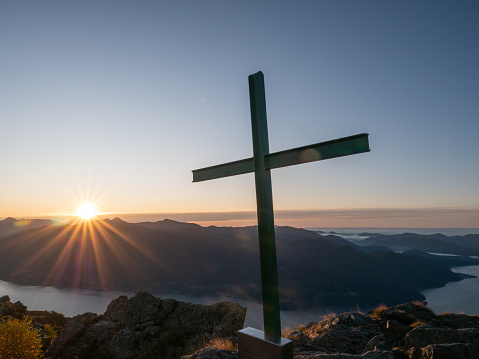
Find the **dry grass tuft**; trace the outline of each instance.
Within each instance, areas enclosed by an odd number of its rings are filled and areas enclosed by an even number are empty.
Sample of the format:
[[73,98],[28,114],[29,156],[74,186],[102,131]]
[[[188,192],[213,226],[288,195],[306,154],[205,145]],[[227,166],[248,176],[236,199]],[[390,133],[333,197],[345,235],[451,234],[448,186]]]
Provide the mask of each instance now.
[[372,310],[371,311],[373,317],[377,319],[379,319],[382,313],[388,309],[388,307],[384,304],[380,304],[380,305]]
[[293,329],[289,327],[285,327],[281,329],[281,336],[284,337],[288,334],[292,332],[295,329]]
[[418,321],[413,322],[415,323],[410,324],[410,327],[414,329],[415,328],[421,325],[427,325],[427,323],[423,321],[418,320]]
[[417,307],[424,307],[426,306],[424,302],[418,300],[411,302]]
[[212,347],[223,350],[233,351],[237,349],[237,345],[227,338],[211,338],[208,342],[206,346],[207,347]]
[[356,307],[354,311],[352,312],[358,313],[364,315],[366,314],[362,311],[362,310],[359,305],[356,305]]

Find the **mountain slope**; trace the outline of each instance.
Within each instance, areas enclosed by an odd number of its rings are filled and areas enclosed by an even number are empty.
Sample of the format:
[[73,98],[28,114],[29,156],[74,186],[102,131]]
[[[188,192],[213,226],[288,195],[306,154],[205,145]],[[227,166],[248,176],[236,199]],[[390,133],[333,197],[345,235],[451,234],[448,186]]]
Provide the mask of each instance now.
[[[202,227],[198,225],[167,220],[157,222],[129,223],[115,219],[76,225],[52,226],[24,230],[0,241],[0,279],[19,283],[76,288],[111,289],[130,291],[145,290],[156,293],[172,290],[205,294],[226,293],[248,298],[260,299],[261,295],[258,241],[255,227],[235,228]],[[451,280],[460,280],[462,276],[452,273],[446,266],[419,256],[385,252],[363,253],[342,242],[307,231],[290,227],[277,227],[277,249],[280,289],[283,307],[307,307],[326,303],[373,304],[380,302],[391,304],[424,298],[417,289],[440,286]]]

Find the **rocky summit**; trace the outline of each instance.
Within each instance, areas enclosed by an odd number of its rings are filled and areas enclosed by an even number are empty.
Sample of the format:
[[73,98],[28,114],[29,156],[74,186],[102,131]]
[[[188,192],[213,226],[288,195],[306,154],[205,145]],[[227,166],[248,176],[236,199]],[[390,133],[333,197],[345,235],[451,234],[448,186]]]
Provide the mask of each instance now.
[[308,325],[289,332],[286,336],[295,342],[295,359],[311,359],[315,358],[328,359],[358,358],[371,359],[425,359],[448,358],[466,359],[479,358],[479,316],[471,316],[460,314],[448,314],[436,315],[421,302],[414,302],[391,307],[381,306],[367,314],[355,313],[332,314],[326,317],[320,322],[313,322]]
[[[301,359],[474,359],[479,359],[479,316],[470,316],[462,314],[435,314],[421,302],[413,302],[399,305],[392,307],[381,306],[366,314],[349,312],[337,315],[333,314],[326,316],[319,322],[314,322],[287,332],[285,336],[294,341],[294,359]],[[237,358],[236,352],[222,350],[215,348],[204,348],[194,354],[182,357],[185,359],[230,359]]]
[[157,298],[147,293],[141,292],[130,298],[122,296],[112,301],[103,315],[97,315],[93,313],[86,313],[72,318],[46,352],[46,357],[57,358],[75,358],[79,359],[96,358],[113,358],[117,359],[138,358],[179,358],[184,354],[191,353],[206,346],[208,342],[214,338],[226,338],[233,337],[238,330],[242,328],[247,309],[235,303],[223,302],[210,305],[200,305],[182,302],[171,299],[163,299]]
[[[155,297],[142,291],[131,298],[122,296],[112,301],[103,315],[87,313],[68,318],[54,312],[29,311],[21,302],[11,303],[8,296],[0,297],[0,320],[29,316],[42,337],[44,357],[59,359],[75,358],[124,359],[136,358],[207,359],[238,359],[236,332],[243,327],[246,309],[235,303],[223,302],[210,305],[200,305]],[[442,358],[461,359],[479,359],[479,316],[446,313],[438,315],[434,313],[422,302],[412,302],[391,307],[381,306],[367,313],[352,312],[326,315],[321,321],[284,331],[284,336],[294,342],[294,359],[438,359]],[[52,343],[44,327],[48,323],[60,332]]]

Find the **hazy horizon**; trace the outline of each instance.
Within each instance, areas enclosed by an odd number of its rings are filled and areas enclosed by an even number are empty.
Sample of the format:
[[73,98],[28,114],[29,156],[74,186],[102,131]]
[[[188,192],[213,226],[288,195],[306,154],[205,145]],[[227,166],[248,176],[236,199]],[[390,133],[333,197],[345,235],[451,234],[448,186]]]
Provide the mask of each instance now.
[[[466,229],[479,229],[479,223],[477,219],[479,215],[479,210],[431,209],[357,209],[353,210],[275,210],[275,224],[304,228],[416,228],[449,229],[453,228]],[[97,216],[98,219],[111,219],[118,217],[127,222],[157,221],[165,219],[197,223],[203,226],[215,225],[222,226],[247,226],[256,225],[256,211],[237,211],[231,212],[157,213],[102,213]],[[18,219],[50,219],[58,221],[64,221],[76,218],[74,214],[66,215],[59,214],[55,215],[30,215],[0,217],[0,221],[10,217]],[[415,222],[411,220],[411,216],[415,218]],[[428,223],[428,226],[418,224]],[[456,225],[462,222],[462,226]]]

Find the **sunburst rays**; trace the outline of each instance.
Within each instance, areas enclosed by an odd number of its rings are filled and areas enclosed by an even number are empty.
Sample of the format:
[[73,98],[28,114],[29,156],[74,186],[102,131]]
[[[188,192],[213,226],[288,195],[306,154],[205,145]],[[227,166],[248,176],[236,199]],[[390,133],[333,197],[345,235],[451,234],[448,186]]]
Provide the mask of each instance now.
[[21,267],[27,270],[17,274],[32,273],[42,279],[42,284],[77,289],[93,289],[100,290],[119,289],[130,290],[125,283],[138,285],[138,290],[144,281],[150,285],[154,280],[153,275],[159,274],[163,277],[167,277],[179,282],[186,282],[188,278],[184,278],[172,268],[168,258],[154,250],[152,244],[155,238],[143,235],[139,240],[135,234],[137,229],[129,229],[130,224],[121,225],[109,220],[94,220],[86,221],[78,219],[65,225],[59,226],[49,226],[37,229],[26,235],[26,241],[20,241],[11,251],[19,250],[28,246],[32,246],[36,249],[29,250],[30,254],[22,260]]

